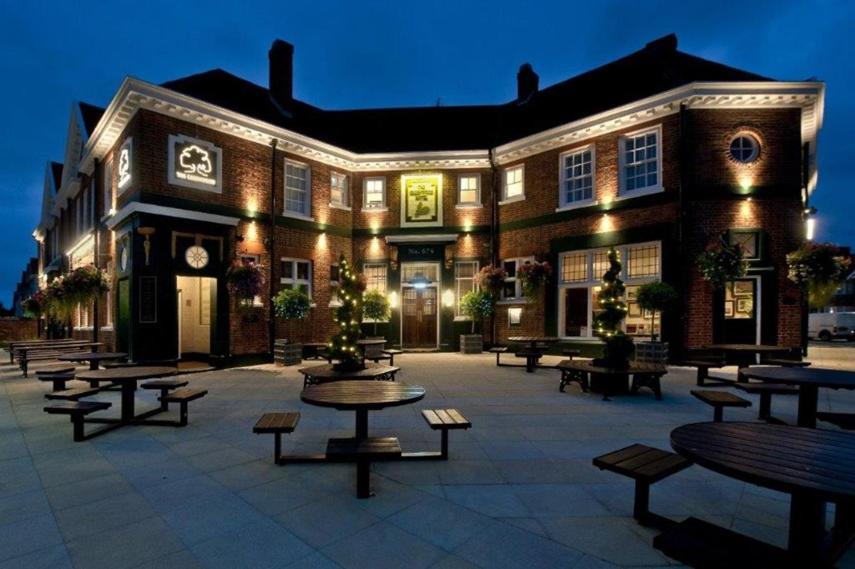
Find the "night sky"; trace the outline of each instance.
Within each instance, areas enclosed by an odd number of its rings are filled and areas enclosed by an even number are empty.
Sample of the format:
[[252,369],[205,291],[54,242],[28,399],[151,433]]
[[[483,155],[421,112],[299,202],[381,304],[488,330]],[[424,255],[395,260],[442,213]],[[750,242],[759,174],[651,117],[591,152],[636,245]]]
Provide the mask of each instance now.
[[819,142],[819,186],[812,203],[818,208],[818,239],[855,245],[855,193],[852,186],[855,77],[855,2],[752,1],[645,2],[519,2],[401,2],[178,2],[51,2],[0,0],[0,54],[2,129],[0,140],[0,199],[3,205],[0,265],[0,299],[7,307],[26,260],[37,251],[31,233],[38,221],[45,161],[62,161],[71,103],[79,99],[105,107],[126,74],[157,83],[218,67],[265,86],[267,81],[267,50],[275,37],[295,44],[295,96],[324,108],[458,104],[503,103],[515,97],[515,75],[520,64],[529,61],[547,86],[641,48],[648,41],[675,31],[680,50],[781,80],[819,79],[827,83],[825,123]]

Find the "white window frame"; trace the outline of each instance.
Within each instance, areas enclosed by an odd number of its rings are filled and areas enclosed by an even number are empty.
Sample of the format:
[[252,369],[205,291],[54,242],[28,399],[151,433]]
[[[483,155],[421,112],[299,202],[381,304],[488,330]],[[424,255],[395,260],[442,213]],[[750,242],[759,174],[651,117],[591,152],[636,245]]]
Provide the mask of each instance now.
[[[312,173],[310,165],[305,163],[296,161],[289,159],[285,159],[283,169],[283,215],[289,217],[294,217],[302,219],[311,220],[312,202]],[[289,190],[287,169],[289,166],[304,169],[306,174],[305,183],[305,190],[306,198],[304,211],[300,212],[288,209],[288,199],[287,195]]]
[[[620,136],[618,146],[618,161],[619,169],[618,173],[619,183],[619,188],[617,200],[630,198],[657,193],[664,191],[664,187],[662,178],[663,162],[663,144],[662,127],[660,123],[658,125],[623,134]],[[653,133],[656,135],[657,158],[657,184],[653,186],[649,186],[630,190],[626,189],[627,182],[625,170],[626,166],[625,154],[626,142],[629,138],[633,138]]]
[[[331,171],[330,176],[330,201],[329,206],[338,209],[351,210],[350,201],[351,201],[350,192],[350,177],[347,175],[337,171]],[[336,177],[342,180],[342,188],[343,200],[337,201],[333,199],[333,181]]]
[[516,263],[515,276],[505,278],[504,282],[507,283],[513,282],[515,286],[515,297],[504,297],[504,285],[501,292],[501,298],[498,304],[514,304],[527,303],[528,301],[522,293],[522,286],[517,276],[520,267],[528,262],[531,263],[535,262],[535,256],[526,256],[522,257],[512,257],[501,260],[501,265],[504,269],[505,264],[512,261]]
[[[471,280],[473,285],[472,290],[478,290],[478,286],[475,280],[481,265],[478,260],[461,260],[455,261],[454,268],[454,276],[455,310],[455,321],[471,321],[472,318],[462,313],[460,309],[460,304],[462,296],[460,292],[460,285],[461,281],[467,281]],[[474,264],[473,277],[458,277],[458,266],[462,264]]]
[[[601,285],[602,275],[597,275],[594,271],[594,253],[608,251],[608,247],[592,248],[566,251],[559,253],[556,272],[557,278],[558,336],[563,339],[597,342],[601,340],[593,333],[593,289]],[[626,243],[614,247],[619,251],[622,267],[620,278],[624,281],[625,286],[636,286],[661,279],[663,269],[661,240],[648,242]],[[565,324],[565,289],[587,289],[588,306],[587,325],[589,336],[564,336]],[[640,277],[628,277],[628,252],[630,248],[656,246],[658,250],[659,260],[659,274]],[[587,258],[587,280],[567,282],[562,281],[564,257],[585,254]],[[661,328],[661,316],[659,322]],[[643,338],[646,336],[637,336]]]
[[[525,199],[525,163],[508,167],[503,169],[501,173],[502,178],[501,195],[500,205],[521,201]],[[507,180],[509,172],[519,169],[521,173],[520,177],[521,193],[517,195],[508,197],[507,192],[508,187]]]
[[[457,185],[457,194],[456,207],[460,209],[469,209],[482,207],[481,194],[481,173],[462,173],[458,174]],[[472,178],[476,180],[476,197],[474,201],[462,201],[461,197],[462,189],[462,180],[465,178]]]
[[[295,285],[307,285],[307,295],[311,301],[313,297],[313,288],[312,284],[313,278],[313,264],[311,260],[291,257],[280,257],[280,263],[290,263],[292,266],[292,278],[287,278],[281,275],[279,280],[281,285],[288,285],[288,287],[293,289]],[[308,279],[301,279],[297,278],[297,263],[306,263],[308,266]]]
[[[388,211],[388,190],[387,181],[385,176],[369,176],[364,178],[363,179],[363,198],[362,209],[368,211]],[[382,205],[377,205],[373,206],[369,205],[367,199],[369,182],[373,181],[378,181],[382,182],[382,190],[383,198]]]
[[[587,145],[569,150],[564,152],[559,155],[559,206],[556,211],[561,211],[573,209],[590,205],[596,203],[596,193],[597,189],[596,178],[596,146],[592,143]],[[591,155],[591,198],[575,201],[567,201],[566,196],[565,183],[571,179],[566,177],[565,158],[581,154],[589,151]]]
[[[222,164],[222,149],[214,144],[207,141],[183,135],[174,135],[170,134],[168,137],[168,184],[175,185],[208,192],[218,193],[222,193],[223,189]],[[193,143],[216,155],[217,159],[215,185],[209,185],[199,182],[179,178],[175,174],[175,144]]]

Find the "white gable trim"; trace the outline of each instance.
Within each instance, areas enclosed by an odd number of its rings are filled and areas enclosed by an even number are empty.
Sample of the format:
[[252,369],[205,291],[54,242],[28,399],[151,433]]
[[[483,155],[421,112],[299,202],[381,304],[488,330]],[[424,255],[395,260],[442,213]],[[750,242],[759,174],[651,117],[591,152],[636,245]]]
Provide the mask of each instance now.
[[125,206],[106,222],[108,229],[113,230],[125,220],[132,215],[138,213],[144,213],[176,218],[193,220],[232,226],[237,226],[240,220],[239,218],[207,213],[191,210],[156,205],[139,202],[131,202]]

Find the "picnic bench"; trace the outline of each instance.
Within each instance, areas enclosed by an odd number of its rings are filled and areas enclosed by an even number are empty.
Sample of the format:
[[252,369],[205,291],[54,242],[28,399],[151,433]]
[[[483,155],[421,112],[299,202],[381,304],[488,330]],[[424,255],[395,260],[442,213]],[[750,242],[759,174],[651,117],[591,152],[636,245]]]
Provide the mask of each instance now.
[[[598,365],[593,361],[577,360],[563,360],[555,367],[561,371],[561,378],[559,384],[559,391],[563,393],[566,385],[572,382],[578,382],[584,392],[590,390],[602,393],[604,400],[609,400],[609,396],[618,393],[636,393],[640,387],[647,387],[653,391],[657,400],[662,400],[661,387],[661,377],[667,373],[667,369],[664,365],[648,363],[632,362],[625,368],[614,368]],[[633,379],[630,386],[629,379],[630,375]]]
[[396,437],[369,437],[367,438],[335,438],[329,439],[326,450],[326,456],[331,461],[356,462],[357,471],[357,498],[363,499],[373,496],[370,487],[370,466],[372,462],[393,460],[401,457],[402,451],[399,441]]
[[328,364],[312,366],[298,369],[299,373],[303,374],[304,378],[304,388],[316,384],[347,380],[364,380],[395,381],[395,376],[400,369],[399,367],[382,365],[377,363],[366,363],[364,368],[359,370],[337,370],[335,364]]
[[161,401],[161,409],[165,411],[168,410],[168,405],[169,401],[166,398],[170,391],[184,387],[190,383],[186,380],[170,379],[154,379],[141,384],[140,387],[147,390],[159,390],[160,392],[159,400]]
[[45,398],[49,400],[58,400],[77,401],[82,398],[94,395],[100,392],[101,389],[89,387],[83,387],[81,388],[77,388],[60,390],[45,394]]
[[188,423],[188,406],[189,402],[196,400],[207,395],[208,391],[203,389],[180,389],[168,393],[159,397],[161,404],[175,403],[179,403],[179,420],[174,426],[185,427]]
[[467,419],[456,409],[426,409],[422,411],[422,416],[432,430],[439,430],[441,433],[441,449],[439,453],[433,452],[405,453],[403,458],[439,458],[442,460],[448,460],[448,432],[451,430],[463,430],[471,428],[471,422]]
[[17,360],[22,371],[24,377],[28,377],[29,363],[36,361],[50,361],[59,359],[61,356],[77,352],[88,352],[95,348],[104,345],[99,342],[63,342],[58,344],[46,343],[35,346],[28,346],[26,345],[15,348],[13,357]]
[[67,372],[37,374],[37,378],[39,381],[52,382],[52,392],[60,391],[66,389],[66,382],[75,380],[75,375],[73,371]]
[[23,347],[37,347],[51,345],[67,345],[87,342],[83,340],[71,338],[66,338],[64,339],[49,339],[12,341],[8,342],[7,347],[9,354],[9,363],[13,365],[17,350]]
[[714,422],[723,422],[723,408],[730,407],[744,408],[753,405],[750,401],[728,392],[707,390],[692,390],[691,394],[698,399],[714,408]]
[[282,464],[281,439],[282,434],[291,434],[296,428],[300,418],[300,412],[282,412],[280,413],[266,413],[258,420],[253,428],[253,433],[260,434],[274,434],[274,464]]
[[500,355],[508,352],[509,348],[506,346],[492,346],[488,351],[496,354],[496,366],[509,365],[500,363]]
[[389,356],[389,365],[394,367],[394,358],[396,355],[400,355],[404,353],[403,350],[397,349],[384,349],[383,352],[385,355]]
[[57,414],[70,416],[73,427],[73,440],[76,442],[81,442],[96,435],[85,436],[84,431],[84,418],[88,415],[94,412],[107,409],[111,407],[111,402],[81,401],[68,401],[68,402],[56,404],[44,407],[44,411],[49,414]]

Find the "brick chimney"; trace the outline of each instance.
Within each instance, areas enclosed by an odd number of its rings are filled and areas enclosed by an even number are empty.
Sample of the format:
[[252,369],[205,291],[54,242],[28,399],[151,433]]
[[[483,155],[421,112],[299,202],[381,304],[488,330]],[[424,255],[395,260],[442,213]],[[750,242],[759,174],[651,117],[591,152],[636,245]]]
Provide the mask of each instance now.
[[533,70],[532,66],[528,63],[524,63],[519,69],[517,76],[518,94],[516,103],[521,104],[526,102],[538,91],[539,85],[539,76]]
[[285,108],[289,107],[293,99],[293,58],[294,46],[286,41],[277,38],[273,43],[269,51],[269,89],[272,96],[279,105]]

